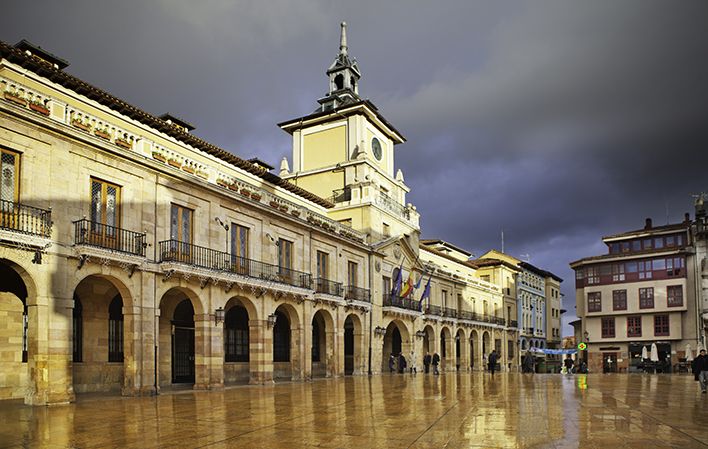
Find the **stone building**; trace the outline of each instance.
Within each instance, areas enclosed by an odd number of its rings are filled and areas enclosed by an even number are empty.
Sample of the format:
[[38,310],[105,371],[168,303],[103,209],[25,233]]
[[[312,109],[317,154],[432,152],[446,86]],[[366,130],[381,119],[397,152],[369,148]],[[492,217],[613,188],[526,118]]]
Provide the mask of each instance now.
[[588,351],[582,355],[587,359],[589,370],[597,372],[603,370],[629,372],[638,370],[642,361],[642,349],[656,344],[661,370],[666,371],[678,368],[685,358],[687,344],[695,350],[699,341],[700,326],[698,322],[696,286],[697,280],[697,266],[690,219],[687,213],[684,222],[654,226],[651,219],[647,219],[644,228],[603,237],[608,250],[606,254],[584,258],[570,264],[576,275],[576,309],[580,322],[575,336],[588,345]]
[[[503,318],[501,287],[478,279],[475,266],[464,263],[461,256],[421,243],[418,211],[404,200],[408,190],[400,171],[394,171],[394,145],[406,141],[370,101],[358,97],[360,71],[349,55],[343,25],[339,54],[328,71],[329,90],[315,113],[279,124],[293,136],[293,171],[285,160],[277,176],[263,161],[243,159],[191,134],[194,126],[170,114],[154,116],[63,71],[69,63],[25,41],[13,46],[0,42],[0,155],[0,360],[0,399],[23,398],[32,405],[68,402],[81,392],[121,392],[126,395],[152,394],[181,385],[213,390],[235,383],[267,383],[279,379],[306,380],[314,377],[381,373],[389,353],[414,354],[420,367],[424,350],[442,353],[446,370],[480,369],[484,354],[500,341],[516,342],[515,322]],[[406,297],[389,293],[399,277],[430,285],[431,297],[421,311],[422,286]]]

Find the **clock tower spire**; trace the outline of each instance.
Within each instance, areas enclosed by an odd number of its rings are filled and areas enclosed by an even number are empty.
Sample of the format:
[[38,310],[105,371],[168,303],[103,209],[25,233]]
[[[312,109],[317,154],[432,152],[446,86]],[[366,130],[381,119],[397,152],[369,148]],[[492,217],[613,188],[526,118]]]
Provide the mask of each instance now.
[[356,102],[361,100],[358,94],[359,80],[361,76],[356,59],[350,58],[348,54],[348,50],[346,30],[347,24],[342,21],[341,26],[339,53],[326,72],[329,79],[329,87],[327,95],[319,100],[320,106],[316,112],[321,112],[336,109],[344,105]]

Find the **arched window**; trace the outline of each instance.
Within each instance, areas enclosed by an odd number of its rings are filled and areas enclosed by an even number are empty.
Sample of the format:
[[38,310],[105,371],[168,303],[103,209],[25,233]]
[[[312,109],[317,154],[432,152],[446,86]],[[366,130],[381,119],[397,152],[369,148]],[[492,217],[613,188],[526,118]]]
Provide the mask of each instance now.
[[289,321],[286,315],[280,311],[276,311],[276,322],[273,329],[273,362],[286,362],[290,361],[290,328]]
[[108,362],[123,362],[124,358],[123,349],[123,319],[122,308],[123,306],[122,299],[119,294],[111,302],[109,308],[109,324],[108,328],[109,332],[108,339]]
[[229,309],[225,318],[225,362],[249,362],[249,319],[247,311],[244,307],[236,306]]
[[344,78],[342,74],[340,74],[336,76],[334,80],[335,84],[337,90],[340,90],[344,88]]
[[73,362],[82,362],[82,336],[83,330],[82,307],[81,301],[75,293],[74,295],[73,321],[72,338]]

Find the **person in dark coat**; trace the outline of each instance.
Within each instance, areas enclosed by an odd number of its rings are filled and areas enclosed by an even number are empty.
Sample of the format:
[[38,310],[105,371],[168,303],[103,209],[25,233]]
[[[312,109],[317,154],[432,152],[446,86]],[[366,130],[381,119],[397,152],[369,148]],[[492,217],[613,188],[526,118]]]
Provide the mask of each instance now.
[[395,358],[393,354],[393,353],[390,354],[389,363],[388,361],[390,373],[392,373],[394,372],[395,364]]
[[708,389],[708,356],[706,356],[706,350],[702,349],[699,354],[692,363],[692,370],[694,374],[694,378],[699,381],[702,394],[706,394]]
[[498,357],[498,356],[495,349],[490,354],[488,358],[488,368],[492,375],[493,377],[495,370]]
[[404,373],[406,369],[407,365],[406,359],[405,358],[402,352],[399,354],[398,361],[398,372],[400,373]]
[[423,361],[424,365],[424,371],[426,374],[429,373],[430,363],[431,365],[432,359],[432,358],[429,352],[426,352],[426,356],[425,354]]
[[440,358],[437,352],[435,352],[432,357],[432,362],[434,375],[439,375],[438,366],[440,362]]
[[524,373],[533,373],[534,371],[534,363],[533,356],[529,353],[527,352],[523,361],[523,365],[522,369]]
[[566,359],[564,361],[564,365],[566,369],[567,374],[573,374],[574,361],[573,360],[570,355],[567,355]]

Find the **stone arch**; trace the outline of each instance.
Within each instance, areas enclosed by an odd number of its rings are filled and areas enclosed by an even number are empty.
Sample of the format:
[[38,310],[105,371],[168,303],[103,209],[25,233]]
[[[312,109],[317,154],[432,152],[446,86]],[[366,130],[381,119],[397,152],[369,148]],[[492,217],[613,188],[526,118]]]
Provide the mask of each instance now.
[[140,316],[133,313],[133,295],[121,278],[95,270],[82,273],[83,277],[77,279],[72,291],[74,302],[72,316],[72,384],[76,393],[117,391],[131,393],[135,385],[136,368],[126,370],[126,366],[135,367],[136,355],[136,320],[140,322]]
[[349,313],[344,320],[344,375],[357,375],[365,373],[365,364],[366,360],[364,356],[365,340],[365,335],[362,323],[362,319],[355,313]]
[[[186,384],[203,385],[208,374],[207,357],[205,349],[207,337],[204,330],[203,321],[209,317],[203,313],[205,308],[197,293],[189,288],[182,286],[172,286],[161,293],[159,297],[158,346],[158,373],[160,386],[168,386],[174,384]],[[187,319],[191,310],[192,320]]]
[[479,357],[480,359],[479,336],[478,332],[475,328],[470,331],[469,343],[470,363],[469,362],[470,369],[474,370],[475,368],[480,366]]
[[311,377],[330,377],[336,375],[335,366],[336,351],[335,350],[335,337],[334,320],[330,312],[325,309],[321,308],[313,311],[312,321],[311,348],[310,354],[311,372]]
[[257,310],[254,304],[249,298],[242,296],[233,296],[227,300],[224,306],[223,345],[223,376],[225,384],[248,383],[251,378],[251,360],[252,348],[256,343],[256,337],[252,329],[252,323],[258,319]]
[[[398,356],[398,353],[402,353],[407,357],[410,351],[412,343],[409,329],[403,321],[399,319],[391,319],[387,325],[383,340],[382,372],[386,372],[390,371],[389,361],[391,354],[394,354],[394,358]],[[397,368],[397,357],[395,365]]]
[[292,305],[288,303],[279,304],[275,310],[276,322],[272,329],[273,353],[273,375],[274,379],[278,379],[297,380],[302,379],[303,372],[301,347],[304,340],[302,333],[303,327],[298,310]]
[[440,353],[442,370],[445,371],[451,370],[454,366],[454,355],[453,336],[448,326],[442,326],[440,333]]
[[482,332],[482,349],[481,347],[483,359],[484,358],[486,358],[491,351],[492,349],[492,345],[491,336],[489,331],[486,330]]
[[[0,277],[3,281],[0,285],[0,330],[0,360],[4,361],[0,365],[0,378],[5,380],[3,387],[0,391],[0,400],[22,398],[29,387],[29,370],[28,366],[30,329],[28,313],[28,304],[31,290],[36,296],[36,291],[30,275],[19,265],[7,259],[0,259]],[[36,337],[36,326],[32,325],[32,330]]]
[[435,352],[437,352],[435,348],[435,332],[434,327],[428,324],[424,327],[423,331],[424,333],[422,345],[424,347],[422,348],[424,355],[429,352],[431,355]]
[[467,341],[464,329],[458,327],[455,337],[455,351],[456,371],[466,370],[468,349]]

